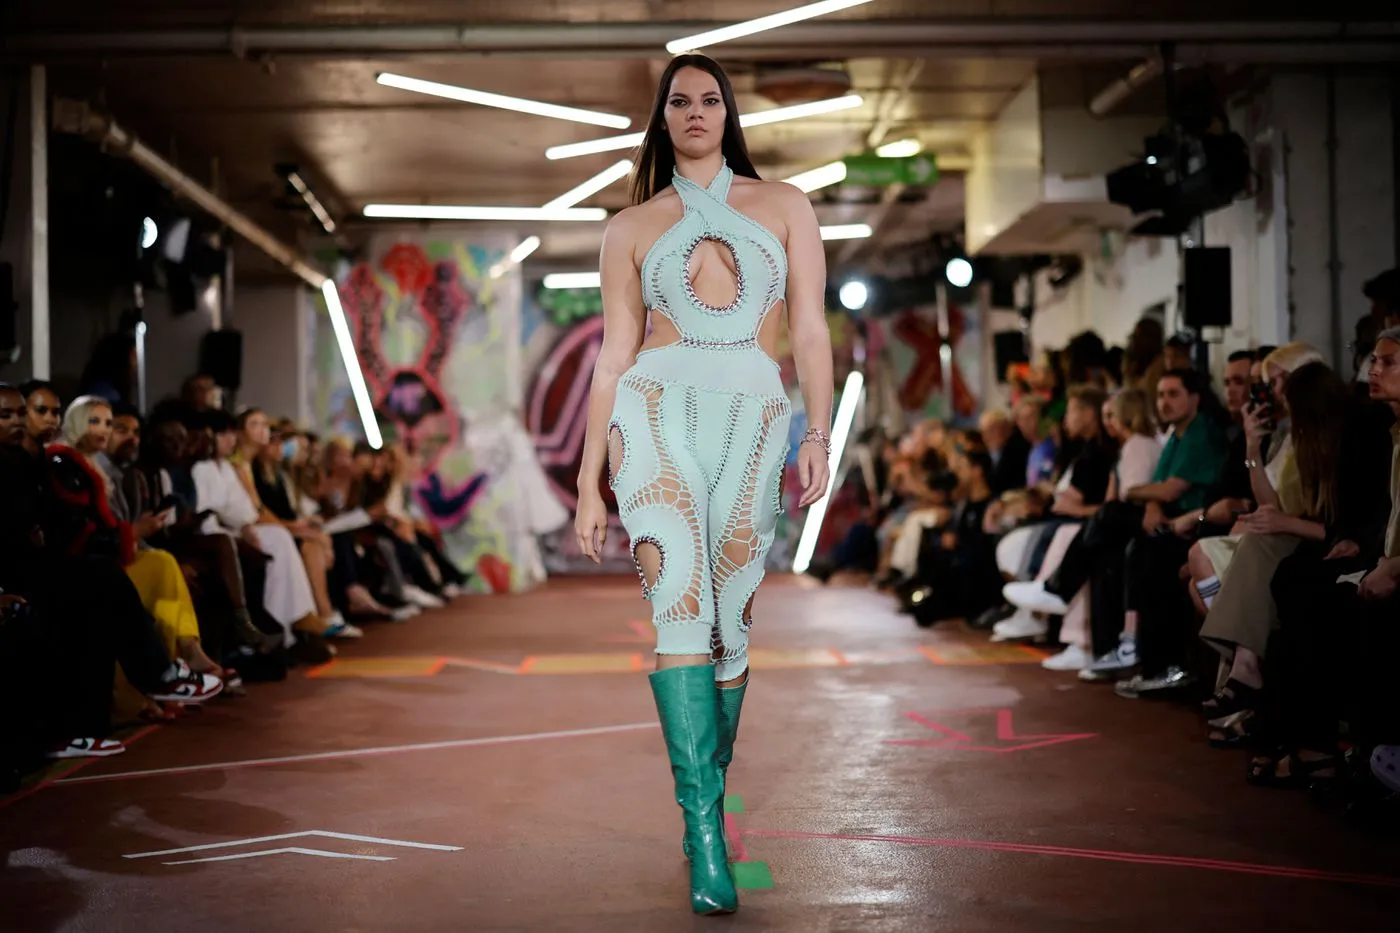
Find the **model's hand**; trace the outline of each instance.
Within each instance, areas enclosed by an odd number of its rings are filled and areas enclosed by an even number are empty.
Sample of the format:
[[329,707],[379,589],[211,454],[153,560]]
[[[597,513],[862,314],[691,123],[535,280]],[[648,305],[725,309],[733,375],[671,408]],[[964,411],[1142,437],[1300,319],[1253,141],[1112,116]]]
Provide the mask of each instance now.
[[805,508],[822,498],[826,493],[830,478],[827,454],[820,445],[805,441],[799,448],[797,459],[798,474],[803,490],[798,507]]
[[597,492],[585,492],[580,494],[578,508],[575,518],[575,529],[578,544],[582,553],[591,559],[595,564],[600,562],[607,535],[608,519],[607,507]]

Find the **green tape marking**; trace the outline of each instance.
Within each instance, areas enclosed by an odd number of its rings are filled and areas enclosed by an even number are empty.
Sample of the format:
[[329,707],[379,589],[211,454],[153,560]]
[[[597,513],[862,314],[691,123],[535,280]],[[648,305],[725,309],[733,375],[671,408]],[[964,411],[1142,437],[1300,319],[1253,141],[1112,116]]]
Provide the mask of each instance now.
[[726,795],[724,798],[724,813],[744,813],[744,806],[742,797],[735,795]]
[[736,886],[741,889],[770,889],[774,888],[774,882],[767,863],[763,862],[750,861],[731,864]]

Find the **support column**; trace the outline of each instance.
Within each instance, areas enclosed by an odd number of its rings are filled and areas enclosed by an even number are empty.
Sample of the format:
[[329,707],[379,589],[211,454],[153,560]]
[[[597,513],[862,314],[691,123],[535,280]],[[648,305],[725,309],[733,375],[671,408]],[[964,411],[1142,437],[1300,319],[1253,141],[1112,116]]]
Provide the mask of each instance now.
[[31,297],[30,307],[31,375],[37,379],[50,379],[51,373],[50,358],[49,243],[47,172],[47,104],[46,73],[44,65],[33,65],[30,70],[30,122],[29,131],[30,153],[30,275]]

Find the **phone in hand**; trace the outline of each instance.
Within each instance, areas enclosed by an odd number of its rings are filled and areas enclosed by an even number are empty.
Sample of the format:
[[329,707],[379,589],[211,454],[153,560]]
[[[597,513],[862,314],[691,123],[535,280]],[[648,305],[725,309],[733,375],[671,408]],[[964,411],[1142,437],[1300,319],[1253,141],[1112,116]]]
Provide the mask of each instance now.
[[1261,381],[1252,383],[1250,387],[1249,399],[1251,404],[1259,414],[1262,422],[1267,429],[1272,430],[1277,426],[1274,415],[1274,399],[1272,390],[1269,384]]

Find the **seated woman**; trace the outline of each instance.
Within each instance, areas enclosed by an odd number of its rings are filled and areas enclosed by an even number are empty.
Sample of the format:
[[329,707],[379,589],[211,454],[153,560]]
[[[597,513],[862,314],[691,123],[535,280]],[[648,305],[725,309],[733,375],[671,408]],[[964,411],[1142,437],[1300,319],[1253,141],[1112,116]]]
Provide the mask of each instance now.
[[[1248,404],[1244,411],[1245,455],[1252,503],[1292,511],[1297,502],[1283,503],[1281,488],[1286,485],[1290,492],[1296,491],[1296,470],[1288,411],[1283,396],[1284,385],[1290,374],[1309,364],[1322,362],[1322,355],[1306,343],[1296,342],[1274,350],[1258,364],[1261,381],[1268,386],[1269,401]],[[1187,590],[1201,615],[1205,616],[1220,588],[1244,527],[1236,520],[1230,534],[1200,538],[1187,555],[1192,584]],[[1230,517],[1229,509],[1244,504],[1227,502],[1182,515],[1172,524],[1177,534],[1187,538],[1200,525]],[[1207,712],[1214,712],[1216,700],[1207,704]],[[1226,685],[1225,692],[1233,692],[1234,686]]]
[[[1010,565],[1008,538],[1024,535],[1025,548],[1039,552],[1040,559],[1028,561],[1027,570],[1041,571],[1056,540],[1062,541],[1060,552],[1073,539],[1082,523],[1097,513],[1108,492],[1117,455],[1117,443],[1106,431],[1103,415],[1106,399],[1105,392],[1097,386],[1085,384],[1070,389],[1064,417],[1063,432],[1071,458],[1055,483],[1050,522],[1013,532],[998,546],[998,559],[1003,571],[1014,577],[1022,575]],[[1019,610],[993,627],[993,639],[998,641],[1039,637],[1047,632],[1048,624],[1043,618],[1027,609]],[[1074,659],[1072,651],[1058,661],[1055,668]],[[1003,595],[1015,592],[1013,583],[1003,588]]]
[[[325,625],[321,634],[325,637],[359,638],[363,636],[362,630],[348,623],[336,605],[345,603],[344,597],[335,600],[330,592],[329,577],[335,559],[335,551],[329,535],[324,533],[315,519],[300,516],[291,511],[289,502],[282,503],[286,508],[281,513],[265,504],[260,495],[255,474],[265,453],[275,461],[280,459],[280,450],[272,444],[269,419],[260,409],[248,408],[239,413],[235,420],[239,443],[229,460],[250,499],[258,510],[258,526],[283,526],[296,540],[312,589],[317,611]],[[279,487],[284,499],[286,487]]]
[[149,547],[145,541],[162,529],[172,517],[168,510],[135,517],[125,515],[125,504],[107,475],[92,459],[107,453],[112,431],[112,410],[107,400],[94,396],[84,396],[72,401],[64,416],[61,433],[65,442],[82,456],[84,464],[91,470],[93,482],[104,491],[105,500],[102,504],[109,512],[113,526],[121,528],[121,534],[130,536],[136,549],[124,560],[124,570],[135,586],[143,605],[155,620],[168,653],[187,662],[193,671],[222,675],[222,670],[203,650],[195,608],[180,564],[170,552]]
[[416,546],[433,572],[444,598],[452,599],[460,595],[468,578],[445,553],[436,527],[431,524],[411,491],[419,478],[420,462],[416,454],[412,454],[400,445],[392,444],[383,451],[382,458],[389,482],[384,501],[384,523],[406,543]]
[[993,470],[990,457],[978,438],[968,438],[953,451],[948,463],[958,482],[953,492],[954,505],[946,523],[924,532],[917,556],[918,563],[911,585],[903,595],[904,606],[920,626],[929,626],[942,619],[977,616],[995,602],[999,580],[996,570],[992,542],[983,529],[985,511],[993,500],[990,482]]
[[1218,594],[1212,600],[1200,635],[1230,662],[1229,680],[1210,708],[1213,744],[1233,746],[1246,740],[1265,680],[1260,664],[1279,618],[1270,585],[1282,561],[1306,541],[1330,548],[1342,540],[1354,540],[1355,529],[1369,521],[1375,502],[1386,494],[1385,478],[1374,468],[1374,444],[1352,392],[1328,366],[1316,361],[1296,369],[1283,386],[1279,408],[1290,416],[1291,450],[1285,455],[1295,465],[1282,473],[1274,504],[1263,502],[1256,511],[1241,518],[1242,534]]
[[326,630],[327,624],[318,613],[309,578],[296,543],[289,531],[280,524],[260,524],[260,510],[245,488],[235,468],[229,461],[237,446],[238,434],[232,417],[221,411],[211,411],[202,416],[213,443],[207,457],[194,464],[191,473],[196,491],[196,509],[209,515],[202,530],[208,534],[228,534],[241,538],[248,547],[266,556],[266,575],[262,604],[283,631],[283,647],[291,647],[299,641],[293,634],[294,629],[312,643]]

